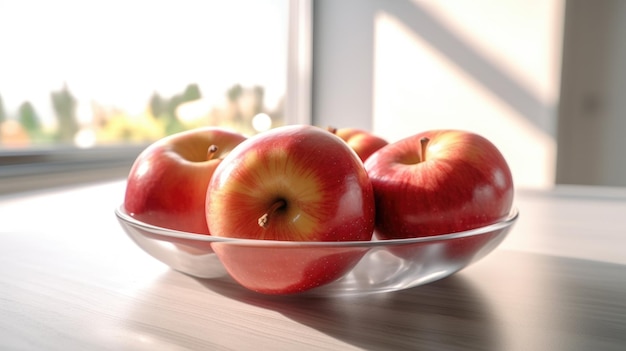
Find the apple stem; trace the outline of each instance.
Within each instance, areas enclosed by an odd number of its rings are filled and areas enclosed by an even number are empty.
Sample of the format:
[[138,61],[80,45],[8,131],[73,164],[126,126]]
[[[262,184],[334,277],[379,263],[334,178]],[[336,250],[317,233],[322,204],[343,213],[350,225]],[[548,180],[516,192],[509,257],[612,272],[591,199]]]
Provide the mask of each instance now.
[[217,153],[218,149],[219,148],[215,145],[213,144],[209,146],[207,153],[207,161],[212,160],[216,153]]
[[280,199],[279,199],[271,205],[267,212],[262,215],[258,220],[258,223],[260,227],[264,228],[264,229],[268,227],[270,218],[277,210],[286,206],[286,202],[284,200]]
[[336,134],[337,130],[338,129],[332,126],[328,126],[327,129],[330,132],[334,134]]
[[422,137],[420,140],[421,148],[421,162],[422,162],[426,161],[426,152],[428,144],[430,140],[430,139],[426,137]]

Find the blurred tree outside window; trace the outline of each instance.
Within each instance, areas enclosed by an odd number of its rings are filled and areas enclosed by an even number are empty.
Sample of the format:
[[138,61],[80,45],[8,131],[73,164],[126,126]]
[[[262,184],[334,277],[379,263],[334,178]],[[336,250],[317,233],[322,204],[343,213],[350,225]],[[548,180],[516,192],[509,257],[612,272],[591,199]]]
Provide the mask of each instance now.
[[112,145],[146,143],[176,132],[207,125],[229,127],[250,135],[284,123],[284,103],[287,69],[288,0],[166,0],[154,1],[0,0],[0,151],[6,151],[58,146],[82,148]]

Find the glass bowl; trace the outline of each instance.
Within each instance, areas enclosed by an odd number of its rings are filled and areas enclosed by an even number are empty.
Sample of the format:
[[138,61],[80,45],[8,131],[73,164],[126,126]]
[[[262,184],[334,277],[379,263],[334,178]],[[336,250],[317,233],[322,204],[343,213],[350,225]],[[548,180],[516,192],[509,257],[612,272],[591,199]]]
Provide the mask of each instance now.
[[519,213],[516,208],[502,221],[486,226],[466,231],[434,236],[406,239],[339,242],[307,242],[260,240],[225,238],[179,231],[158,227],[133,219],[120,205],[115,213],[123,229],[140,248],[173,269],[198,278],[213,279],[232,277],[237,282],[248,289],[267,294],[287,294],[298,293],[314,295],[357,295],[401,290],[432,282],[451,275],[484,257],[502,242],[518,219]]

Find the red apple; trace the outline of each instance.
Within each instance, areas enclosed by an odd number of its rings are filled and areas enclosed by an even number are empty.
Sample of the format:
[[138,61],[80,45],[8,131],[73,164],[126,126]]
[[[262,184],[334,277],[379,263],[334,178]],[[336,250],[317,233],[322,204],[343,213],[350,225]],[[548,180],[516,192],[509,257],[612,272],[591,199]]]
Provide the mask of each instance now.
[[386,140],[367,131],[355,128],[340,128],[328,127],[327,129],[338,136],[348,144],[358,155],[363,162],[372,154],[379,149],[389,144]]
[[262,294],[279,295],[302,293],[335,281],[343,276],[357,264],[367,251],[367,247],[351,246],[332,246],[328,243],[316,243],[321,245],[306,245],[298,246],[296,242],[274,241],[266,240],[263,246],[255,242],[212,242],[212,248],[231,277],[248,289]]
[[202,234],[210,234],[206,219],[205,211],[206,191],[213,172],[226,154],[245,139],[243,135],[218,127],[203,127],[179,133],[160,139],[146,148],[136,159],[128,175],[124,204],[126,212],[131,216],[139,220],[150,224],[172,229]]
[[[485,138],[471,132],[456,130],[433,130],[420,133],[388,145],[375,153],[364,163],[374,188],[376,203],[376,229],[378,237],[385,239],[421,237],[463,231],[491,224],[505,218],[510,212],[514,195],[512,175],[505,159],[495,145]],[[468,245],[473,240],[463,240],[464,245]]]
[[[355,152],[340,138],[320,128],[301,125],[291,125],[277,128],[255,135],[236,147],[215,170],[209,186],[206,209],[213,236],[281,241],[313,241],[326,242],[371,240],[374,226],[374,195],[367,173]],[[340,252],[326,248],[311,249],[275,248],[269,243],[260,247],[250,247],[246,244],[214,243],[213,248],[233,278],[252,290],[273,294],[300,292],[336,280],[355,264],[364,250],[344,250]]]

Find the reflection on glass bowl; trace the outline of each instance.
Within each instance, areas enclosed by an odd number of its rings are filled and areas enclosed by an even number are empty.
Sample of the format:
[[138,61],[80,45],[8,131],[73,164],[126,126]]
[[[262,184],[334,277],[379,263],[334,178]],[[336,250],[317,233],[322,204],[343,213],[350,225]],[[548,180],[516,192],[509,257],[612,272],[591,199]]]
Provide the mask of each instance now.
[[209,279],[230,275],[237,281],[249,289],[265,293],[299,292],[288,287],[297,285],[304,277],[315,282],[316,287],[306,290],[305,294],[318,295],[357,295],[406,289],[438,280],[453,274],[484,257],[502,242],[518,219],[519,213],[516,208],[502,221],[483,227],[461,232],[425,237],[405,239],[340,242],[313,242],[258,240],[226,238],[184,232],[158,227],[136,220],[125,212],[123,206],[118,206],[115,213],[123,229],[136,244],[150,255],[176,270],[195,277]]

